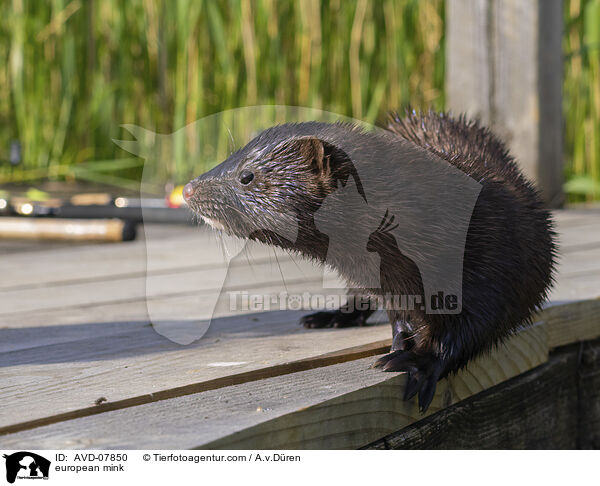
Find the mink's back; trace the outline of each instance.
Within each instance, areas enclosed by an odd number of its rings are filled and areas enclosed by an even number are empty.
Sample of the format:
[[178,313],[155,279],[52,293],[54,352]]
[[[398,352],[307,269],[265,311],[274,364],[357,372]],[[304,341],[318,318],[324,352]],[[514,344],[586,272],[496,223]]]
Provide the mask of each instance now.
[[[421,115],[413,113],[402,119],[394,116],[387,127],[391,132],[437,155],[481,183],[482,187],[472,215],[466,240],[463,267],[463,309],[461,320],[473,326],[484,326],[486,339],[477,346],[458,359],[460,365],[483,349],[491,347],[493,343],[509,335],[523,323],[530,321],[533,312],[539,308],[546,298],[553,279],[553,270],[556,254],[555,235],[549,211],[545,208],[538,192],[524,176],[504,145],[492,132],[475,122],[468,121],[463,117],[453,118],[448,115],[431,112]],[[462,325],[459,332],[468,333],[469,326]]]
[[403,138],[424,148],[450,163],[472,177],[477,180],[488,178],[512,185],[523,191],[523,195],[528,194],[539,200],[539,197],[531,184],[525,179],[513,158],[504,144],[487,128],[474,121],[467,120],[465,116],[454,118],[447,114],[430,111],[425,114],[410,113],[404,118],[394,115],[388,125],[387,129]]

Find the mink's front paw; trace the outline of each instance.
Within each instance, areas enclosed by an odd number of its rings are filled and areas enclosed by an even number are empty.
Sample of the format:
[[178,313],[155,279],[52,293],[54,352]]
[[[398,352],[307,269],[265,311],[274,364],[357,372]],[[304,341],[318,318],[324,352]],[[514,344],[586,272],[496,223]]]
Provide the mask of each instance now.
[[408,351],[398,350],[381,357],[373,365],[374,368],[380,368],[385,371],[406,372],[407,378],[404,396],[404,400],[411,400],[418,392],[419,402],[419,407],[421,412],[425,412],[429,406],[433,398],[438,381],[444,368],[443,362],[432,354],[419,354],[410,350]]
[[300,323],[306,328],[340,328],[362,326],[366,325],[366,321],[371,312],[353,311],[355,312],[344,312],[340,310],[334,311],[323,311],[307,315],[301,318]]
[[328,328],[333,326],[333,320],[337,311],[324,311],[311,314],[304,316],[300,319],[300,323],[306,328],[312,329],[323,328]]

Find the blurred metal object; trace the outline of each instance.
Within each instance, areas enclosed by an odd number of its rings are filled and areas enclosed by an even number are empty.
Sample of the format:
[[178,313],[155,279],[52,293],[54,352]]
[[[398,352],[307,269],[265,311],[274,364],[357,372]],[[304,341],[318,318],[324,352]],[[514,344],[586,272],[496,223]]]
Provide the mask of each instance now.
[[40,218],[2,217],[0,221],[0,239],[25,239],[58,240],[111,242],[128,241],[135,239],[136,235],[136,226],[134,222],[115,219],[98,219],[94,220],[74,219]]
[[120,196],[114,197],[110,194],[102,192],[82,193],[58,197],[56,192],[46,192],[38,190],[30,189],[17,195],[4,191],[0,191],[0,215],[17,215],[25,217],[44,217],[86,219],[105,219],[116,218],[137,223],[147,222],[154,223],[181,224],[195,224],[193,216],[187,205],[178,207],[166,197],[136,197]]

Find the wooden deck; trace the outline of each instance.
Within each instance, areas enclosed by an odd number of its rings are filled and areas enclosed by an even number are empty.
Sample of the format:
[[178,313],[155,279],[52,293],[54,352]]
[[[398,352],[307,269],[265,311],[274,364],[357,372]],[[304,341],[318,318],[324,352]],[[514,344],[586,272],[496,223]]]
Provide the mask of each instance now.
[[[157,333],[150,322],[146,301],[146,273],[156,282],[149,297],[154,309],[184,317],[191,300],[219,284],[219,278],[192,279],[193,270],[213,269],[213,259],[200,248],[202,238],[213,237],[197,227],[153,226],[153,247],[161,256],[148,268],[144,238],[131,243],[79,245],[0,242],[5,255],[0,264],[0,352],[1,385],[0,438],[4,448],[22,449],[103,448],[352,448],[381,444],[377,441],[423,419],[415,404],[402,402],[403,375],[368,369],[371,362],[389,346],[390,330],[385,322],[362,328],[307,330],[297,324],[302,311],[276,311],[225,316],[213,324],[203,338],[188,345],[179,345]],[[538,317],[536,325],[514,337],[491,356],[474,361],[466,370],[440,383],[428,415],[429,427],[454,404],[460,405],[469,397],[534,369],[534,376],[553,364],[551,354],[555,348],[600,337],[600,238],[600,209],[574,209],[556,212],[561,248],[559,275],[550,304]],[[274,274],[294,263],[280,257],[278,268],[249,268],[239,263],[236,275],[258,294],[274,289]],[[321,285],[308,270],[306,279],[285,283],[287,289],[298,293]],[[536,386],[535,380],[526,382],[529,390]],[[185,296],[178,290],[183,284]]]

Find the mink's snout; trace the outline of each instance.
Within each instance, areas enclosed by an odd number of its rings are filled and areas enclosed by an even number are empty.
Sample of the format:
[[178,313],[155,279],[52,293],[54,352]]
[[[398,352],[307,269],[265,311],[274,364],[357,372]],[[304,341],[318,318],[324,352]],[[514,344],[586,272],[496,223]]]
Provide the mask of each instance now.
[[204,174],[191,180],[183,187],[182,194],[184,199],[190,208],[196,210],[208,200],[210,200],[213,190],[213,184],[205,178],[206,174]]
[[191,210],[198,213],[205,205],[207,198],[207,194],[206,189],[201,182],[199,177],[190,181],[183,187],[182,192],[183,197],[186,203]]
[[195,188],[193,184],[190,182],[184,186],[183,191],[183,196],[186,201],[187,201],[193,196],[195,192]]
[[183,187],[182,192],[184,198],[188,206],[197,217],[215,229],[223,230],[230,226],[225,222],[230,222],[232,218],[221,206],[221,201],[226,195],[224,192],[224,184],[221,182],[216,182],[205,174],[190,181]]
[[238,162],[235,157],[229,157],[228,159],[210,170],[192,180],[185,185],[183,189],[183,196],[185,200],[192,209],[196,206],[204,203],[220,193],[223,185],[229,183],[230,175],[233,170],[237,167]]

